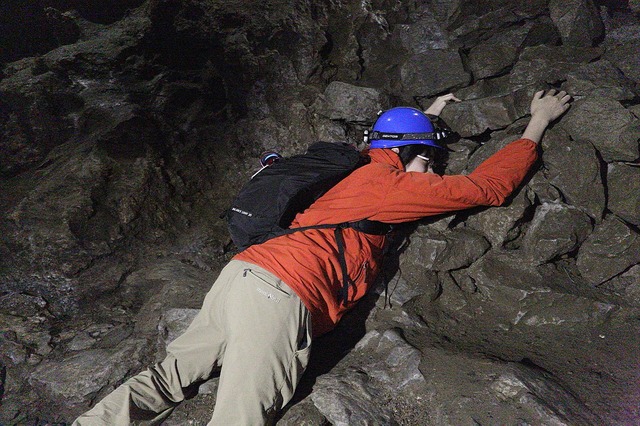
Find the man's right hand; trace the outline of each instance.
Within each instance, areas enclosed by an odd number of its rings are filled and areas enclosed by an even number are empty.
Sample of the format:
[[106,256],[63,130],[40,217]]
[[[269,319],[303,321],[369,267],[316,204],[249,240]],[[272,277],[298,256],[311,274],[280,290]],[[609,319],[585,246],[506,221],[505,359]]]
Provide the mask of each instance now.
[[564,90],[557,93],[555,89],[551,89],[545,95],[544,91],[538,91],[534,96],[531,103],[531,119],[522,137],[533,141],[539,144],[544,132],[550,123],[562,115],[569,109],[571,97]]

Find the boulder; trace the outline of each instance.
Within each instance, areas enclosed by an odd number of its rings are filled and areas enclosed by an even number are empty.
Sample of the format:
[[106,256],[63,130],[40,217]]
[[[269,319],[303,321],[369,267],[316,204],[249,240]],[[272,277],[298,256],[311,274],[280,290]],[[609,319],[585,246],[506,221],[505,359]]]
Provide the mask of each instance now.
[[528,260],[536,264],[545,263],[571,252],[578,248],[582,242],[586,239],[592,230],[591,218],[575,207],[560,203],[544,203],[536,208],[535,214],[522,241],[522,248]]
[[637,231],[614,216],[609,214],[602,223],[595,227],[594,231],[581,246],[577,258],[577,265],[581,275],[591,286],[597,286],[627,270],[634,265],[640,262],[640,236]]
[[484,40],[470,50],[468,55],[467,62],[469,68],[475,80],[482,79],[499,75],[510,69],[517,59],[521,48],[533,24],[526,24],[522,26],[517,26],[512,29],[501,31],[486,40]]
[[471,79],[470,75],[465,71],[460,55],[456,50],[433,50],[428,52],[413,55],[400,66],[400,80],[401,92],[404,98],[409,99],[416,97],[428,97],[457,88],[469,83]]
[[578,99],[587,96],[608,97],[620,101],[633,99],[637,94],[636,83],[628,78],[616,67],[609,61],[604,58],[595,62],[583,65],[575,70],[568,73],[566,82],[562,84],[562,89],[570,93],[573,97]]
[[631,165],[623,163],[609,163],[607,171],[608,201],[607,207],[618,217],[633,225],[640,226],[640,197],[637,196],[640,194],[640,168],[635,165]]
[[365,424],[399,424],[394,408],[398,406],[401,397],[424,386],[425,380],[419,369],[421,356],[419,351],[408,344],[397,331],[389,330],[383,333],[374,330],[365,335],[355,348],[358,355],[371,354],[370,362],[361,364],[357,369],[349,366],[345,367],[342,372],[332,372],[318,378],[310,397],[317,409],[334,425]]
[[[561,136],[556,132],[554,137],[545,140],[548,144],[544,151],[542,156],[545,167],[543,173],[549,184],[558,190],[566,203],[581,209],[596,221],[600,222],[603,216],[605,205],[605,189],[602,180],[601,165],[595,149],[590,142],[583,140],[571,140],[565,136]],[[567,165],[575,165],[568,168]]]
[[549,5],[549,10],[551,18],[559,30],[564,45],[591,46],[604,37],[604,27],[597,8],[592,0],[571,0],[567,1],[557,0],[550,0]]
[[509,80],[514,87],[530,84],[540,85],[542,83],[554,84],[565,80],[568,73],[587,63],[599,57],[602,53],[601,49],[597,48],[568,46],[550,46],[543,45],[524,48],[510,74]]
[[404,23],[396,26],[393,31],[401,41],[402,47],[408,52],[415,54],[427,53],[432,50],[436,50],[440,49],[445,50],[449,47],[448,36],[446,27],[434,14],[432,10],[433,6],[425,3],[417,5],[417,9],[409,16],[411,23]]
[[640,85],[640,70],[635,60],[635,56],[640,49],[640,39],[636,39],[608,47],[603,57],[610,61],[618,68],[622,71],[625,76]]
[[454,130],[462,137],[469,137],[481,135],[488,130],[496,130],[505,128],[519,118],[515,105],[513,96],[509,95],[505,95],[468,100],[464,102],[451,104],[442,112],[442,117],[449,125]]
[[466,225],[481,232],[491,243],[492,248],[502,248],[506,243],[515,239],[520,235],[522,223],[525,215],[532,205],[531,201],[525,191],[519,191],[515,196],[510,198],[503,206],[486,208],[479,212],[471,215],[465,220]]
[[339,120],[349,122],[372,122],[379,111],[388,109],[390,105],[388,99],[378,90],[373,88],[361,87],[346,83],[334,81],[327,86],[323,95],[319,97],[314,106],[315,112],[332,120]]
[[28,380],[31,385],[49,397],[57,401],[64,401],[68,404],[77,406],[83,404],[87,404],[100,393],[111,390],[122,381],[133,370],[137,370],[140,366],[140,356],[143,349],[146,345],[146,341],[137,339],[128,341],[113,349],[92,349],[68,356],[60,360],[49,359],[40,364],[33,372]]
[[177,308],[173,308],[165,311],[162,316],[158,325],[158,351],[160,354],[164,352],[169,344],[179,336],[185,332],[195,317],[200,311],[199,309]]
[[569,133],[574,140],[589,140],[596,148],[604,160],[608,162],[617,161],[635,161],[640,155],[640,149],[638,143],[640,136],[640,128],[639,121],[617,101],[609,98],[595,96],[582,99],[575,102],[559,124],[564,129]]
[[604,284],[602,287],[611,291],[618,296],[619,296],[620,304],[630,306],[640,307],[640,264],[638,264],[633,266],[625,272],[613,278]]
[[457,269],[468,266],[483,255],[490,247],[490,243],[478,232],[465,228],[457,228],[446,232],[428,231],[414,234],[411,238],[411,242],[406,252],[405,256],[427,270],[444,271]]

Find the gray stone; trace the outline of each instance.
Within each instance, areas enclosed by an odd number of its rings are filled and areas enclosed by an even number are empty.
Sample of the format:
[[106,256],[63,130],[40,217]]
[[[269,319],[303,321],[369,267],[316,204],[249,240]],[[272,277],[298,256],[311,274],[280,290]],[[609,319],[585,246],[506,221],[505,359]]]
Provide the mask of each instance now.
[[434,15],[431,9],[431,5],[425,4],[418,5],[418,8],[411,16],[412,23],[397,25],[393,31],[398,33],[403,47],[406,51],[416,54],[425,53],[431,50],[442,49],[447,49],[449,46],[447,33],[445,27]]
[[592,0],[571,0],[567,1],[557,0],[551,0],[549,3],[549,9],[551,18],[556,25],[562,37],[563,44],[567,45],[590,46],[594,45],[604,34],[604,27],[599,14]]
[[597,286],[611,278],[625,271],[640,261],[640,236],[636,230],[630,227],[614,216],[608,215],[601,224],[597,226],[580,248],[577,259],[577,266],[583,278],[593,286]]
[[469,159],[472,154],[480,145],[477,143],[467,139],[460,139],[458,142],[446,145],[451,152],[448,153],[447,165],[446,167],[445,174],[455,175],[456,174],[461,174],[466,167]]
[[478,149],[474,151],[469,160],[466,169],[462,174],[468,174],[475,170],[479,165],[501,149],[518,139],[520,135],[514,135],[507,131],[503,132],[497,132],[493,133],[491,139],[487,142],[482,144]]
[[399,403],[399,399],[418,391],[425,385],[425,380],[419,368],[421,357],[420,352],[405,341],[397,331],[389,330],[383,333],[373,330],[365,335],[355,348],[354,355],[363,361],[355,367],[343,367],[341,371],[332,372],[318,378],[311,396],[312,401],[322,415],[335,425],[366,424],[381,424],[396,425],[400,419],[395,417],[394,403]]
[[0,296],[0,312],[15,316],[29,317],[37,315],[47,306],[47,302],[42,297],[12,292],[8,292]]
[[333,374],[322,376],[317,379],[314,391],[311,395],[311,399],[319,412],[335,426],[347,426],[353,424],[374,424],[397,425],[398,423],[394,420],[392,410],[380,404],[382,397],[380,392],[367,386],[368,378],[364,373],[351,372],[343,377]]
[[620,297],[620,303],[624,305],[640,307],[640,264],[633,266],[625,272],[613,278],[602,286],[612,291]]
[[509,30],[501,31],[471,49],[468,55],[468,66],[476,80],[494,76],[501,74],[511,67],[517,59],[520,50],[533,24],[526,24]]
[[363,370],[372,378],[380,382],[385,388],[393,393],[398,393],[406,390],[417,389],[424,385],[425,379],[419,368],[421,357],[420,351],[408,344],[397,330],[387,330],[381,336],[376,330],[369,333],[357,344],[355,349],[367,353],[372,351],[381,356],[382,360],[363,366]]
[[623,72],[626,77],[640,84],[640,67],[638,67],[637,56],[637,52],[640,51],[640,40],[633,40],[618,45],[607,48],[604,57],[610,61]]
[[97,341],[96,339],[90,336],[83,332],[75,336],[67,345],[67,349],[71,351],[79,351],[88,349],[95,345]]
[[325,416],[323,416],[313,403],[310,398],[305,398],[304,400],[290,407],[278,422],[277,421],[278,426],[328,426],[329,424]]
[[576,207],[560,203],[544,203],[536,209],[535,215],[522,242],[522,247],[528,259],[534,263],[541,264],[550,261],[575,250],[588,236],[592,230],[592,226],[590,218]]
[[441,233],[432,231],[413,235],[409,246],[406,252],[406,256],[413,259],[424,268],[436,271],[444,271],[462,268],[468,266],[484,254],[490,247],[490,243],[479,233],[470,229],[460,228]]
[[[639,129],[638,120],[617,101],[603,97],[588,97],[575,102],[567,113],[562,119],[559,125],[569,133],[573,139],[590,140],[606,161],[635,161],[640,155],[638,143]],[[603,117],[606,117],[606,125],[603,125]]]
[[576,424],[593,425],[598,424],[598,418],[579,400],[568,391],[555,379],[539,370],[516,363],[478,357],[472,358],[459,353],[433,349],[426,349],[423,362],[428,391],[423,398],[427,409],[425,413],[426,417],[420,424],[439,425],[463,425],[496,424],[511,425],[522,424],[567,425]]
[[595,96],[608,97],[617,100],[631,100],[636,96],[637,92],[635,86],[635,82],[629,79],[617,68],[609,61],[604,58],[595,62],[583,65],[579,68],[567,74],[567,81],[562,85],[562,89],[570,93],[573,97],[578,99],[587,96]]
[[541,46],[528,47],[523,50],[518,60],[510,73],[510,81],[512,85],[518,86],[522,86],[530,84],[538,85],[541,83],[546,83],[553,84],[566,79],[566,74],[570,72],[600,56],[602,51],[597,48],[566,46],[546,46]]
[[571,140],[567,137],[556,137],[548,144],[543,153],[543,159],[545,167],[544,174],[549,183],[561,193],[564,201],[581,209],[597,222],[601,221],[605,207],[605,189],[602,181],[600,160],[592,144],[584,140]]
[[478,136],[488,130],[495,130],[505,128],[519,118],[514,102],[514,97],[510,95],[500,96],[469,100],[464,102],[452,104],[446,107],[442,114],[442,118],[462,137]]
[[520,233],[520,223],[528,209],[531,207],[531,202],[527,196],[525,191],[519,191],[513,198],[503,205],[498,207],[490,207],[470,216],[465,222],[468,226],[481,232],[490,241],[493,248],[501,248],[506,243],[518,237]]
[[49,397],[58,401],[63,400],[72,405],[84,403],[93,398],[100,392],[122,381],[131,370],[138,368],[140,364],[139,357],[147,342],[140,340],[133,340],[111,350],[103,349],[93,349],[70,355],[59,361],[51,359],[43,361],[33,372],[29,378],[29,383],[35,388],[41,390]]
[[[25,363],[27,358],[27,348],[23,345],[17,342],[17,337],[15,333],[11,331],[0,331],[0,346],[2,347],[2,351],[0,354],[0,364],[10,365],[11,364],[16,365]],[[0,389],[2,389],[1,385]],[[0,395],[2,395],[1,391]]]
[[173,308],[171,309],[167,309],[163,314],[158,325],[158,345],[159,353],[163,352],[169,344],[179,336],[184,333],[200,310],[198,309],[189,309]]
[[417,97],[429,97],[445,91],[449,91],[469,83],[471,79],[470,75],[465,71],[462,61],[458,52],[453,50],[433,50],[426,53],[417,54],[410,57],[400,68],[400,81],[402,94],[405,98],[410,99]]
[[376,293],[381,295],[385,294],[393,305],[402,306],[415,297],[423,294],[431,289],[435,294],[437,290],[437,283],[434,284],[435,276],[426,268],[419,264],[413,263],[409,264],[401,261],[400,271],[386,283],[382,279],[374,289]]
[[438,1],[437,3],[450,3],[449,8],[449,13],[452,13],[448,28],[452,35],[456,36],[464,40],[470,38],[478,37],[488,32],[494,31],[500,27],[521,22],[527,18],[534,19],[540,16],[540,10],[547,8],[547,0],[536,0],[528,1],[519,0],[510,2],[497,2],[488,7],[486,3],[479,1],[459,2],[461,1],[445,2]]
[[355,86],[347,83],[335,81],[329,84],[325,90],[324,94],[314,105],[316,112],[333,120],[341,120],[351,122],[369,122],[374,120],[378,111],[387,109],[389,105],[388,101],[382,93],[376,89],[372,88]]
[[633,225],[640,226],[640,167],[623,163],[609,163],[607,171],[608,197],[608,203],[607,207],[617,216]]
[[10,332],[12,336],[15,336],[14,340],[29,349],[33,353],[44,356],[50,354],[53,349],[51,345],[52,338],[47,323],[46,318],[41,316],[35,316],[30,318],[26,318],[4,314],[0,314],[0,332]]

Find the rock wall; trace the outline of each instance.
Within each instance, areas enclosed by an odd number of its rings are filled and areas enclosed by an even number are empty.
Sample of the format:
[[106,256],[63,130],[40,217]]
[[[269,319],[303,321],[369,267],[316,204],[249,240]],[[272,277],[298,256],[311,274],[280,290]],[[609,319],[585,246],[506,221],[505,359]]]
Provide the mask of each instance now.
[[[222,265],[231,257],[228,234],[219,216],[239,186],[255,171],[259,153],[274,148],[286,155],[299,152],[315,140],[348,141],[363,148],[362,135],[379,110],[400,104],[426,108],[437,95],[452,92],[465,101],[447,107],[442,116],[457,134],[445,173],[468,173],[491,154],[520,135],[526,125],[531,94],[540,89],[565,89],[575,97],[571,110],[544,135],[541,160],[522,187],[504,206],[430,218],[399,233],[381,286],[335,332],[315,342],[316,356],[295,400],[279,421],[283,424],[637,424],[640,414],[640,234],[640,114],[639,99],[640,6],[636,1],[610,2],[541,0],[272,2],[196,0],[131,0],[107,9],[102,2],[37,1],[27,6],[1,5],[0,39],[5,42],[0,61],[0,424],[69,421],[123,380],[163,354],[165,342],[191,318]],[[167,424],[206,423],[215,399],[215,382],[202,386],[199,396],[181,406]]]

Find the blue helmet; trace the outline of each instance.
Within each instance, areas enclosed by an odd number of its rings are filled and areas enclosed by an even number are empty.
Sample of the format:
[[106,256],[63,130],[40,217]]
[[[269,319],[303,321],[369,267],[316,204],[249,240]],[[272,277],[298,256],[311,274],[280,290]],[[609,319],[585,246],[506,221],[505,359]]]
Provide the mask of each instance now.
[[371,144],[370,148],[389,148],[417,144],[432,146],[438,148],[445,149],[436,143],[436,140],[445,139],[446,133],[436,129],[429,118],[421,111],[415,108],[407,107],[396,107],[386,111],[379,116],[372,129],[368,137]]

